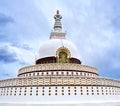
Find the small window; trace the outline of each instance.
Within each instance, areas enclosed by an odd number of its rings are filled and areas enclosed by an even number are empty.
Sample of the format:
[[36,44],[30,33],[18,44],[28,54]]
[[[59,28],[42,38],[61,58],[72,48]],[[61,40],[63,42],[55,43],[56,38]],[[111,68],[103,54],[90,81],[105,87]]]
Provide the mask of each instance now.
[[74,95],[77,95],[77,93],[74,93]]
[[67,72],[67,76],[69,73],[70,72]]
[[76,72],[76,75],[78,75],[78,72]]
[[50,73],[53,75],[53,72]]
[[33,73],[33,76],[35,76],[35,73]]
[[73,76],[73,71],[72,74]]

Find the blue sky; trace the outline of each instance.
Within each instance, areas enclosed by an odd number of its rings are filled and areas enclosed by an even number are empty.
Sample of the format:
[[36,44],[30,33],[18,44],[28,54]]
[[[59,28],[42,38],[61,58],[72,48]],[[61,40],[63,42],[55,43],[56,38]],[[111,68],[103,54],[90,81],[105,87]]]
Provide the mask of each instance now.
[[24,66],[34,64],[35,56],[34,56],[38,51],[40,46],[44,41],[49,39],[49,36],[54,24],[53,16],[54,16],[56,10],[59,9],[63,18],[62,20],[63,30],[67,30],[67,39],[73,42],[77,47],[79,52],[82,59],[82,63],[91,66],[96,67],[99,71],[100,76],[112,78],[120,80],[120,22],[120,1],[118,0],[75,0],[77,1],[69,0],[0,0],[0,79],[4,79],[8,78],[17,77],[18,69]]

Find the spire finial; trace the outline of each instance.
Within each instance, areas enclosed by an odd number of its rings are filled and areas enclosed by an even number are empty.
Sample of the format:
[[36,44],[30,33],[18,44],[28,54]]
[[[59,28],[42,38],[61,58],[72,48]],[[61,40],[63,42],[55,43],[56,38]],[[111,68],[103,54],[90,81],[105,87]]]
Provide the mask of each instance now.
[[58,11],[57,9],[56,14],[59,14],[59,10]]
[[55,21],[54,27],[54,31],[58,31],[58,32],[62,30],[62,26],[61,21],[62,17],[59,13],[59,9],[58,11],[57,9],[56,14],[54,17]]
[[54,26],[53,28],[55,29],[51,32],[50,37],[50,39],[54,39],[52,38],[57,39],[65,39],[66,32],[62,32],[62,26],[61,22],[62,16],[60,14],[59,10],[57,10],[55,16],[54,17],[55,21]]

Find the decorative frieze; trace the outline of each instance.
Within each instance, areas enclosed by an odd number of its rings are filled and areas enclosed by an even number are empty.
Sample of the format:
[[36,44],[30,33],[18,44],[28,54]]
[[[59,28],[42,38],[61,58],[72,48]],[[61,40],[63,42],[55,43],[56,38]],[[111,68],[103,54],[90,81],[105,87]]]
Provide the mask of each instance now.
[[42,77],[35,77],[19,78],[5,80],[1,80],[0,83],[0,87],[5,87],[20,86],[43,86],[43,85],[47,86],[52,85],[50,86],[55,85],[61,86],[64,85],[79,85],[77,86],[84,85],[89,85],[93,86],[91,85],[100,86],[113,86],[120,87],[120,81],[118,81],[110,79],[102,78],[86,77],[82,77],[76,76],[78,77],[70,76],[53,76],[55,77],[51,76],[42,76],[44,77],[40,76]]
[[65,63],[51,63],[47,64],[41,64],[25,67],[20,69],[18,75],[22,74],[27,73],[33,72],[40,71],[40,72],[44,70],[44,71],[48,71],[63,70],[67,70],[65,71],[69,70],[67,71],[71,70],[76,71],[81,71],[93,73],[98,74],[98,72],[96,68],[91,67],[79,64]]

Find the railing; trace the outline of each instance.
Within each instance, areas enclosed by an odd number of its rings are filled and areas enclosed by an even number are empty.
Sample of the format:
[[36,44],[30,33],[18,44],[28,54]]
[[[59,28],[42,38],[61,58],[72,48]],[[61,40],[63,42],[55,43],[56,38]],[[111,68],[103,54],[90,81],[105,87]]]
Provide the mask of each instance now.
[[26,67],[21,68],[19,71],[18,75],[21,74],[27,73],[30,72],[34,72],[39,70],[40,71],[46,71],[49,70],[47,71],[52,70],[50,71],[55,70],[75,70],[89,72],[93,73],[98,74],[98,73],[97,69],[89,66],[79,64],[67,63],[45,63],[47,64],[42,64],[34,65]]
[[18,78],[3,80],[0,81],[0,87],[15,87],[22,86],[20,87],[25,86],[53,86],[51,85],[60,86],[68,86],[72,85],[81,86],[111,86],[120,87],[120,81],[110,79],[102,78],[86,77],[81,77],[65,76],[55,76],[57,77],[49,76],[46,76],[42,77],[34,77],[22,78]]

